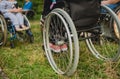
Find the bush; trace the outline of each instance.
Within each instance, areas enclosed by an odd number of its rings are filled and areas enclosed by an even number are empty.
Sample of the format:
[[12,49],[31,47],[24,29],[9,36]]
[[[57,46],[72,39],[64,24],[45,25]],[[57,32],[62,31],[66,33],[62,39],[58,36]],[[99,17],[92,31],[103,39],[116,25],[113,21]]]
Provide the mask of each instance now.
[[[40,14],[42,11],[43,4],[43,0],[31,0],[33,3],[33,10],[34,10],[36,14]],[[25,0],[18,0],[18,3],[20,7],[23,7]]]

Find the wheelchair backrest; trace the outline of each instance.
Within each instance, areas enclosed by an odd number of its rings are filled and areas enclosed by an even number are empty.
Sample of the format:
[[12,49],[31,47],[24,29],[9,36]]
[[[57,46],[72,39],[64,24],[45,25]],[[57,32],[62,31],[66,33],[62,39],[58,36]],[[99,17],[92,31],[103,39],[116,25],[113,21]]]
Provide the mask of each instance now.
[[72,18],[76,26],[80,27],[81,26],[88,26],[92,24],[95,24],[97,21],[100,14],[100,5],[101,1],[99,0],[66,0],[69,6],[70,11],[70,15]]
[[63,8],[64,6],[64,8],[69,14],[74,22],[75,26],[79,28],[79,27],[83,27],[91,25],[97,23],[98,19],[100,15],[100,6],[101,0],[59,0],[61,1],[58,0],[58,1],[55,7],[53,8]]

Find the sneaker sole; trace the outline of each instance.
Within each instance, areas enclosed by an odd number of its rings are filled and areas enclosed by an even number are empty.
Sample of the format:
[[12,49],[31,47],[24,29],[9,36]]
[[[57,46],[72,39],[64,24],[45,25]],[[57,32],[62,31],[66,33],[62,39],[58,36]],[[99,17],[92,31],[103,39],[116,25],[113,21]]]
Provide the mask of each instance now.
[[61,50],[57,50],[51,49],[52,51],[57,53],[61,52]]
[[63,48],[65,49],[60,49],[63,51],[67,51],[67,48]]

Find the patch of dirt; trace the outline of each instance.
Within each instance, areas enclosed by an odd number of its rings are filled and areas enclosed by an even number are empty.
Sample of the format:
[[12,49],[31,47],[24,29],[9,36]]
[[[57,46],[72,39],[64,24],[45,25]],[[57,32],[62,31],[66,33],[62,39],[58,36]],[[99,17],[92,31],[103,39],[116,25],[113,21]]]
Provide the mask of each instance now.
[[0,78],[3,79],[9,79],[5,73],[4,72],[2,68],[0,68]]
[[117,76],[117,72],[113,67],[113,63],[111,62],[107,63],[106,64],[106,68],[104,72],[105,72],[106,76],[110,79],[119,79],[118,74]]

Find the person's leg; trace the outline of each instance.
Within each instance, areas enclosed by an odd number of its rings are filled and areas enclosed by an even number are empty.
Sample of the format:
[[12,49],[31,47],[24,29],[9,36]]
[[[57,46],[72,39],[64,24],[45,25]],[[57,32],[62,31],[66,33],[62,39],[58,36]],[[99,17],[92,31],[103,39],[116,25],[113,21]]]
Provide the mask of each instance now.
[[113,10],[114,9],[119,5],[117,4],[108,4],[110,5],[106,5]]
[[25,30],[29,29],[29,27],[26,27],[24,24],[24,18],[22,14],[20,13],[16,13],[16,16],[18,20],[20,26]]
[[44,5],[42,15],[45,16],[51,11],[50,8],[51,2],[52,4],[51,0],[44,0]]
[[[116,37],[120,39],[120,37],[119,30],[117,29],[119,29],[116,24],[115,22],[113,25],[115,27],[113,27]],[[117,14],[119,21],[120,19],[120,12],[118,12]]]
[[[110,5],[105,5],[107,6],[111,9],[113,10],[119,5],[117,4],[108,4]],[[101,8],[101,13],[106,13],[106,10],[102,9]]]
[[[117,26],[115,22],[114,21],[113,27],[116,37],[120,39],[119,31]],[[114,4],[106,5],[113,10],[115,10],[118,5],[119,7],[120,3],[116,4]],[[120,11],[116,13],[118,17],[119,20],[120,18]]]
[[40,18],[40,25],[43,26],[44,26],[44,23],[46,15],[51,11],[50,8],[51,2],[52,4],[51,0],[44,0],[44,4],[42,14]]
[[17,13],[15,14],[18,21],[20,25],[24,25],[24,19],[21,13]]
[[51,0],[44,0],[43,11],[42,10],[41,20],[45,20],[45,16],[51,11],[50,8],[51,2],[52,4]]
[[19,23],[16,17],[13,13],[5,13],[4,16],[5,18],[9,18],[14,26],[15,26],[15,30],[18,31],[22,31],[23,29],[19,27]]

